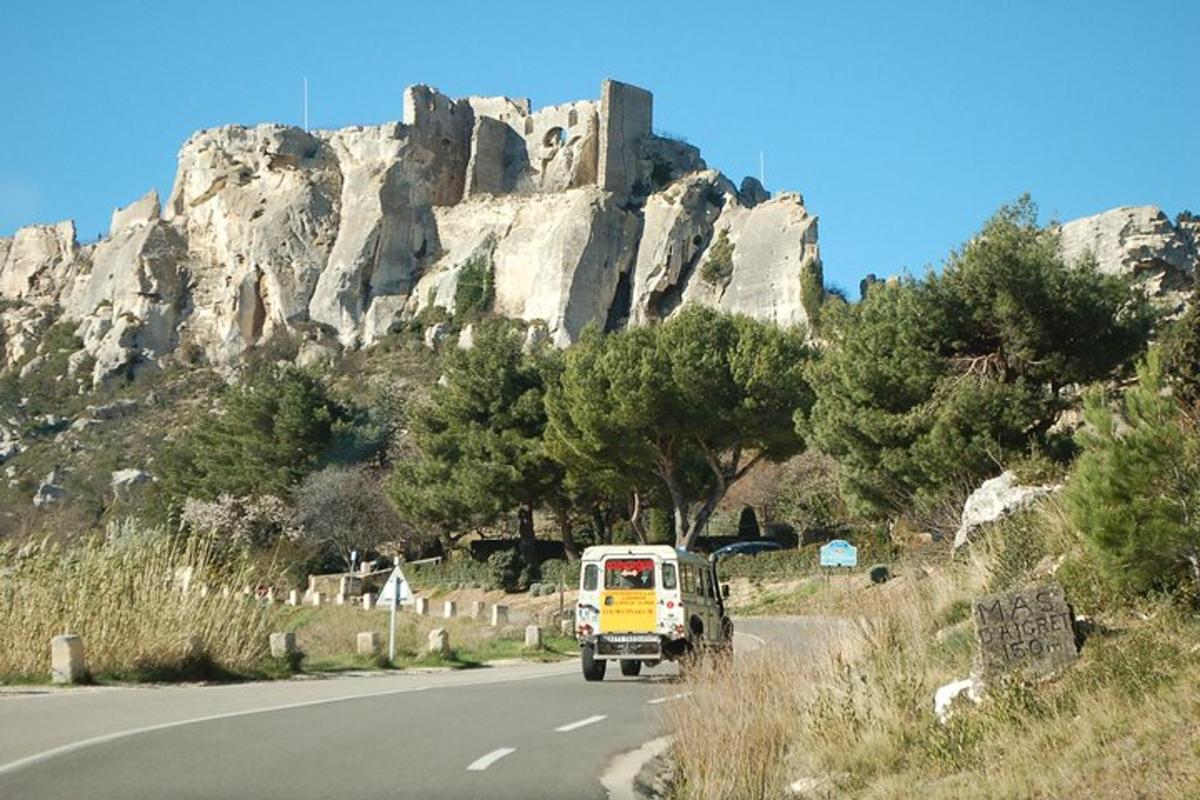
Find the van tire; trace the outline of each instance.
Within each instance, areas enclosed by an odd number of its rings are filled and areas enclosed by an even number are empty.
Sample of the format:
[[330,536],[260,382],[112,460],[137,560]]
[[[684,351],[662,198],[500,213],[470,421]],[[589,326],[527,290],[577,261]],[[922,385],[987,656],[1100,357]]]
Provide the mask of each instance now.
[[581,650],[581,658],[582,670],[585,680],[591,682],[602,681],[605,675],[607,663],[605,660],[595,658],[595,650],[594,645],[584,645]]
[[620,670],[622,675],[628,677],[635,677],[639,675],[642,667],[642,661],[635,659],[622,659],[620,662]]

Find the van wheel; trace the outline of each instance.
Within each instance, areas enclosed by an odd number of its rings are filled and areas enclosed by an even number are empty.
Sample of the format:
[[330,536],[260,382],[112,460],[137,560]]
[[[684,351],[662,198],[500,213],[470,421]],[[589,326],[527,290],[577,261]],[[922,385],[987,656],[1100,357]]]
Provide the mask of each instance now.
[[593,645],[583,645],[581,652],[581,656],[582,670],[585,680],[591,682],[603,680],[606,671],[607,661],[595,658],[595,650]]
[[639,675],[642,667],[642,661],[634,659],[624,659],[620,661],[620,669],[623,676],[632,677]]

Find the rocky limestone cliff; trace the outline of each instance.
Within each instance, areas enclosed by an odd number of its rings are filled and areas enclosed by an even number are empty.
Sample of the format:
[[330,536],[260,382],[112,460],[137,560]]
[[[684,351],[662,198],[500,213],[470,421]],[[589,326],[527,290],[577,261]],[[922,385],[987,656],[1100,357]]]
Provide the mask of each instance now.
[[[652,95],[639,88],[606,80],[599,99],[532,110],[528,100],[471,97],[453,100],[424,85],[406,90],[402,123],[313,132],[277,125],[229,126],[198,132],[181,147],[173,192],[162,208],[155,192],[114,213],[110,235],[93,245],[78,246],[72,222],[26,228],[0,243],[0,368],[25,359],[51,321],[67,321],[85,344],[74,364],[91,363],[93,384],[157,365],[176,353],[226,366],[279,330],[297,332],[326,346],[367,346],[432,303],[453,311],[459,274],[469,261],[492,268],[497,313],[540,324],[559,346],[571,343],[588,323],[617,327],[665,318],[685,302],[704,303],[792,325],[807,321],[799,297],[801,266],[820,266],[815,221],[796,194],[771,198],[753,178],[738,187],[705,165],[696,147],[652,133]],[[718,285],[705,284],[696,273],[721,230],[733,246],[732,273]]]
[[[821,271],[816,222],[797,193],[771,196],[751,177],[737,185],[705,164],[695,146],[653,134],[651,93],[606,80],[599,99],[532,110],[528,100],[472,97],[454,100],[424,85],[406,90],[402,123],[311,132],[279,125],[229,126],[198,132],[181,147],[173,192],[163,207],[154,191],[114,213],[108,237],[80,247],[71,222],[25,228],[0,243],[0,370],[27,359],[52,321],[71,325],[84,346],[70,361],[95,385],[179,358],[233,367],[246,351],[280,331],[301,335],[322,352],[370,345],[432,304],[453,310],[459,277],[469,262],[492,269],[495,312],[536,324],[559,345],[570,344],[590,322],[610,329],[664,319],[689,302],[704,304],[787,325],[806,324],[801,273]],[[1174,227],[1157,208],[1121,209],[1063,225],[1064,250],[1071,259],[1091,251],[1105,270],[1147,275],[1156,292],[1181,292],[1194,276],[1200,228],[1187,222]]]

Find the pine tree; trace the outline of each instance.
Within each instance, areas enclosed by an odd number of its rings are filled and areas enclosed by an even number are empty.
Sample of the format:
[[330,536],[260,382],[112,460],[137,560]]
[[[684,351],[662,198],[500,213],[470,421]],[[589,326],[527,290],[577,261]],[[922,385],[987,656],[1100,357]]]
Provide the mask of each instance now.
[[1115,416],[1105,393],[1095,392],[1087,398],[1085,413],[1087,425],[1080,437],[1085,450],[1078,460],[1065,497],[1074,524],[1083,531],[1110,577],[1118,584],[1140,594],[1152,590],[1172,591],[1183,587],[1200,588],[1200,438],[1193,424],[1182,414],[1178,402],[1166,393],[1161,355],[1155,349],[1138,368],[1138,383],[1125,392]]

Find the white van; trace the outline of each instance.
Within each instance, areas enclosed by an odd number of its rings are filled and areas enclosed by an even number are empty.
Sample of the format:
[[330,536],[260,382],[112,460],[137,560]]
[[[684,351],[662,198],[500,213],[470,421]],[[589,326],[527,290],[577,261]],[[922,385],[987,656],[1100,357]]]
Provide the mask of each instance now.
[[582,557],[579,598],[576,610],[576,633],[581,645],[583,675],[587,681],[600,681],[604,677],[608,661],[619,661],[622,675],[638,676],[644,661],[653,666],[663,660],[682,660],[690,656],[713,655],[725,658],[732,657],[733,624],[725,612],[724,593],[716,576],[715,565],[699,555],[667,546],[640,545],[587,547]]

